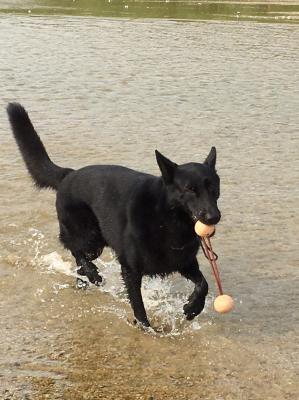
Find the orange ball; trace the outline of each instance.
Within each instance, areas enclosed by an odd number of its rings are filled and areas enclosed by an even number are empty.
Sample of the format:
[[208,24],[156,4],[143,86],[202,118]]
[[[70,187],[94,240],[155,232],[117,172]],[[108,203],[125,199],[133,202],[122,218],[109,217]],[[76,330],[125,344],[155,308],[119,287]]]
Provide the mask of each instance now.
[[214,302],[214,308],[217,312],[222,313],[227,313],[231,311],[234,307],[234,302],[231,296],[227,295],[223,294],[225,295],[221,295],[217,296]]
[[199,221],[197,221],[194,228],[197,235],[203,237],[211,236],[214,232],[215,230],[215,226],[213,225],[206,225]]

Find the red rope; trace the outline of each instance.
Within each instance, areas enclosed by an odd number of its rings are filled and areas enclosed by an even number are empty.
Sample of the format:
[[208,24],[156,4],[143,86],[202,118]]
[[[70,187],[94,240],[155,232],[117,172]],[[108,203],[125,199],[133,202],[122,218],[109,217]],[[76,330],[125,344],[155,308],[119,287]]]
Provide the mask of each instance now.
[[[208,236],[207,238],[202,237],[201,239],[202,249],[205,256],[209,261],[215,278],[216,284],[217,284],[220,295],[223,295],[223,291],[220,276],[219,270],[217,264],[216,265],[217,256],[213,251],[210,239]],[[208,245],[206,242],[206,238],[207,239]]]

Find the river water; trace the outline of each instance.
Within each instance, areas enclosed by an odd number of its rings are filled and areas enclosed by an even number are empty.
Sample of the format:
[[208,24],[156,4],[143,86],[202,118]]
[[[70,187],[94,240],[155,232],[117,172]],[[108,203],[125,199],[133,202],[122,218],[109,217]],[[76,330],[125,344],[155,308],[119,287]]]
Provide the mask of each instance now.
[[[253,4],[230,4],[203,3],[210,13],[195,13],[195,3],[105,2],[0,1],[0,132],[1,137],[0,178],[0,286],[0,399],[127,399],[224,400],[295,399],[299,397],[298,366],[298,219],[299,29],[296,23],[299,7],[296,3],[268,4],[266,9]],[[162,332],[156,335],[144,333],[132,325],[132,314],[121,282],[118,263],[108,250],[97,263],[107,283],[101,288],[75,289],[74,262],[58,241],[58,226],[55,213],[55,194],[49,191],[37,192],[30,181],[9,129],[5,109],[9,101],[20,101],[27,109],[52,158],[57,164],[75,168],[94,163],[115,163],[158,175],[154,152],[156,148],[176,162],[203,161],[212,145],[218,148],[218,171],[221,177],[221,196],[219,204],[223,217],[213,242],[217,253],[224,287],[235,298],[236,310],[225,317],[213,312],[212,303],[217,293],[208,264],[202,254],[198,255],[202,270],[210,283],[210,293],[205,311],[191,323],[184,320],[182,308],[193,286],[179,276],[144,281],[143,293],[150,320]],[[249,11],[243,21],[242,7]]]

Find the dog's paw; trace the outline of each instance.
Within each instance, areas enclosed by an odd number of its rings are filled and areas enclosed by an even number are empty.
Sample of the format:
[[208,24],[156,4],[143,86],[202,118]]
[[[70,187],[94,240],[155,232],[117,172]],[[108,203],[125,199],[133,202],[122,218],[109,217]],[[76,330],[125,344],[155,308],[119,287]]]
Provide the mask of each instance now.
[[154,335],[156,335],[158,332],[152,327],[151,327],[149,323],[143,323],[139,321],[136,318],[135,320],[134,318],[133,323],[137,328],[142,330],[143,332],[148,333]]
[[97,273],[95,274],[91,277],[89,277],[89,281],[95,285],[98,286],[102,286],[104,284],[104,280],[102,276],[101,276]]
[[188,303],[184,305],[183,310],[187,320],[193,320],[196,316],[200,314],[204,308],[205,304],[205,298],[197,298],[197,301],[188,302]]
[[81,289],[85,290],[88,289],[89,285],[90,284],[86,281],[79,278],[77,278],[76,281],[76,287],[77,289]]
[[82,267],[81,267],[77,270],[77,274],[82,276],[86,276],[88,278],[89,282],[97,286],[101,286],[104,282],[104,281],[101,275],[98,274],[98,270],[97,269],[92,263],[88,263],[89,268],[86,268],[86,266]]

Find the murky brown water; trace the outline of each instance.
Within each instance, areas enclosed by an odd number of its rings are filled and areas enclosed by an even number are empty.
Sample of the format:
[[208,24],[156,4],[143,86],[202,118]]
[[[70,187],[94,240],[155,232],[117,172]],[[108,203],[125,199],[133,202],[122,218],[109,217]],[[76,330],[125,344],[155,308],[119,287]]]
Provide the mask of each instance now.
[[[182,399],[187,400],[258,399],[295,399],[299,396],[298,377],[298,219],[299,26],[226,22],[178,22],[158,19],[147,21],[66,16],[33,17],[3,13],[0,17],[0,130],[1,134],[0,181],[0,273],[1,277],[0,302],[0,399]],[[53,192],[36,192],[30,182],[9,129],[5,112],[7,101],[20,101],[28,110],[53,159],[59,164],[76,168],[93,163],[115,163],[158,174],[153,149],[158,149],[179,163],[203,160],[212,144],[218,148],[218,170],[222,180],[221,207],[223,218],[214,241],[225,288],[236,298],[236,310],[228,316],[215,315],[211,305],[216,289],[206,260],[199,254],[202,269],[210,283],[210,296],[205,312],[192,323],[184,321],[182,307],[193,287],[178,276],[164,280],[146,281],[143,289],[147,309],[154,325],[163,327],[164,335],[154,336],[142,332],[131,325],[132,316],[120,279],[118,266],[107,251],[99,265],[106,279],[106,286],[101,289],[77,290],[70,272],[71,258],[58,242]]]

